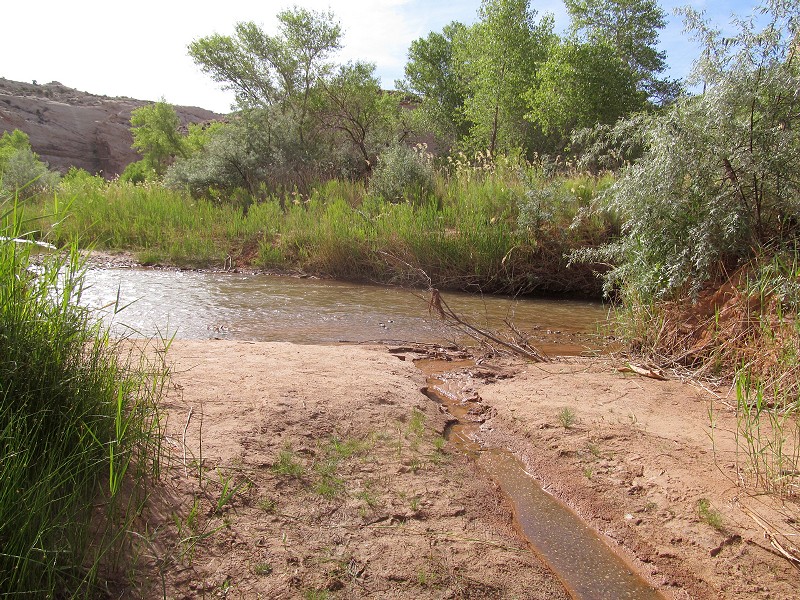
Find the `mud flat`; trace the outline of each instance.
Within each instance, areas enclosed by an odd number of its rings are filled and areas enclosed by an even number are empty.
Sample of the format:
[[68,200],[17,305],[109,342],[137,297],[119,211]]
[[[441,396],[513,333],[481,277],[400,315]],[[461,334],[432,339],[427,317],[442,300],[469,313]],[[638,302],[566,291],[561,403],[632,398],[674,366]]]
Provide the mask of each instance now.
[[[427,377],[414,365],[415,353],[390,354],[386,348],[208,340],[175,342],[166,357],[173,370],[172,384],[164,403],[169,463],[147,516],[147,532],[137,552],[146,576],[130,589],[130,596],[181,598],[568,598],[558,578],[531,552],[518,533],[509,502],[475,464],[442,438],[449,416],[422,393]],[[762,513],[766,507],[742,496],[735,482],[730,440],[718,432],[714,454],[708,432],[708,395],[686,383],[657,381],[618,373],[607,362],[572,360],[538,366],[507,360],[458,369],[447,377],[481,406],[479,435],[482,443],[511,450],[548,491],[569,504],[634,569],[668,598],[794,598],[798,572],[772,551],[761,530],[740,508],[746,501]],[[697,508],[702,497],[721,518],[718,528],[708,524]],[[730,414],[720,413],[719,430],[730,429]]]

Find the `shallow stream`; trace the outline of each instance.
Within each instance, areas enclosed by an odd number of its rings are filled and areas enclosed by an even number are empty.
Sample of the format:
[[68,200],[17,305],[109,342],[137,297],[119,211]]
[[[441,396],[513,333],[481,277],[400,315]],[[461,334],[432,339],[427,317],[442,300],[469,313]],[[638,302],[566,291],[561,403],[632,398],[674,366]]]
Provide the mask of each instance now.
[[[82,298],[84,304],[100,311],[120,335],[127,333],[135,336],[174,335],[179,339],[216,338],[257,341],[280,341],[310,344],[348,342],[395,341],[439,343],[453,339],[455,334],[429,313],[426,295],[398,288],[354,284],[306,278],[164,270],[118,269],[89,269]],[[575,346],[574,334],[595,331],[597,323],[606,319],[606,309],[599,303],[562,300],[514,300],[510,298],[446,293],[445,297],[452,308],[480,327],[500,328],[506,318],[525,332],[546,334],[549,340]]]

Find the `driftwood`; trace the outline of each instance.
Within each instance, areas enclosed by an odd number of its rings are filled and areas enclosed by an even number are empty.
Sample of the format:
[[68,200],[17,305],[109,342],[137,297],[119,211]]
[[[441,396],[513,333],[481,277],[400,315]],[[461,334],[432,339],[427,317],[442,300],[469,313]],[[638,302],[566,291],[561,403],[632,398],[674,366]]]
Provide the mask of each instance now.
[[667,380],[667,378],[661,370],[656,368],[644,367],[630,363],[627,363],[626,365],[617,369],[618,372],[631,372],[647,377],[663,381]]
[[35,240],[24,239],[18,238],[12,238],[4,236],[0,236],[0,242],[12,242],[22,244],[32,244],[44,248],[51,250],[58,249],[53,245],[48,243]]
[[790,544],[788,548],[781,543],[778,538],[779,534],[764,520],[747,507],[737,502],[736,503],[739,509],[753,520],[763,531],[765,538],[767,538],[775,552],[787,560],[796,567],[800,567],[800,550]]
[[482,342],[490,342],[502,346],[513,353],[524,357],[534,362],[550,362],[549,357],[527,343],[524,347],[516,343],[502,340],[495,335],[479,328],[467,322],[454,312],[447,304],[437,289],[431,287],[430,291],[429,310],[431,314],[437,314],[446,324],[458,328],[475,339]]

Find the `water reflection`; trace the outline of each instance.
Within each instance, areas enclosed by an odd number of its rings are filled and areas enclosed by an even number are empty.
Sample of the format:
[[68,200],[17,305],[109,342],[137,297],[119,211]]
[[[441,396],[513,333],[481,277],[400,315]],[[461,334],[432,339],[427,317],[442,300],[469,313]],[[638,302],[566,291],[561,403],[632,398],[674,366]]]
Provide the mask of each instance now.
[[[227,339],[319,343],[401,340],[406,341],[441,342],[453,339],[453,332],[429,315],[424,296],[404,289],[278,276],[168,271],[144,269],[91,269],[87,273],[82,303],[101,312],[118,334],[129,332],[144,336],[170,333],[184,339],[223,337]],[[591,332],[607,315],[601,304],[575,301],[535,300],[514,301],[510,299],[460,294],[445,294],[452,308],[481,326],[492,328],[503,327],[503,319],[511,319],[521,330],[556,329],[568,332]],[[115,315],[114,306],[125,308]]]

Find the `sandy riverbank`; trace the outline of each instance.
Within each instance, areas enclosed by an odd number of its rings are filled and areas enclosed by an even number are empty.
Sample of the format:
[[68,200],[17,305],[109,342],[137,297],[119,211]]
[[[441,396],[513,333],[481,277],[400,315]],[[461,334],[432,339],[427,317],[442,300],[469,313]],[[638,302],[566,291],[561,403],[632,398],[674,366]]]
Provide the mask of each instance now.
[[[449,450],[440,438],[446,420],[438,406],[420,393],[426,381],[409,354],[398,357],[381,348],[216,341],[175,342],[167,357],[174,373],[165,404],[170,465],[148,518],[149,537],[139,550],[149,575],[133,596],[184,598],[565,598],[558,580],[530,553],[515,532],[508,501],[462,456]],[[712,449],[708,412],[711,395],[687,383],[658,381],[616,372],[610,363],[573,360],[536,366],[510,360],[490,361],[453,375],[464,390],[477,393],[485,408],[481,435],[488,444],[512,448],[549,490],[572,506],[668,598],[794,598],[799,572],[774,552],[749,512],[776,516],[764,500],[749,499],[736,484],[729,408],[717,402],[716,454]],[[707,524],[697,511],[701,497],[722,517],[719,529]],[[565,429],[558,416],[565,407],[574,412],[574,424]]]

